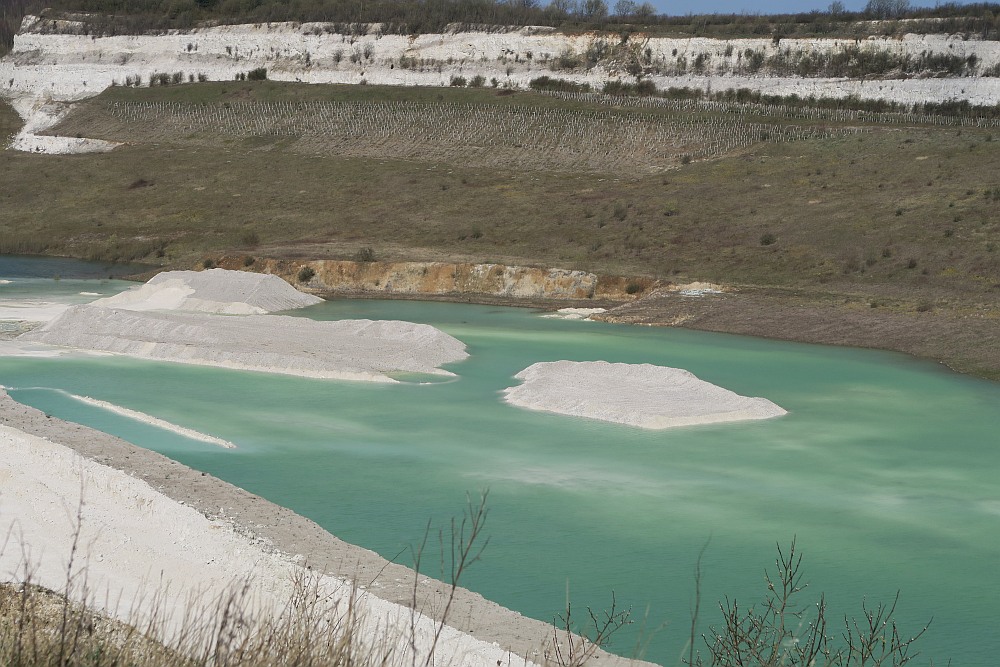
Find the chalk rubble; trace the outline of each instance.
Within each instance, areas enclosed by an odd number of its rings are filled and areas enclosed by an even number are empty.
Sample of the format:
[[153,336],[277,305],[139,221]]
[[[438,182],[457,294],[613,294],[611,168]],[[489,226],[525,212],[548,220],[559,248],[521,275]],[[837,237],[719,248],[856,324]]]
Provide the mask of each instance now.
[[142,286],[93,302],[92,305],[136,311],[163,310],[239,315],[262,314],[304,307],[323,302],[321,298],[300,292],[278,276],[220,269],[201,271],[174,271],[159,273]]
[[558,361],[533,364],[515,376],[522,384],[504,390],[505,400],[510,404],[528,409],[582,417],[652,429],[770,418],[786,414],[785,410],[765,398],[746,397],[699,379],[687,370],[644,364]]

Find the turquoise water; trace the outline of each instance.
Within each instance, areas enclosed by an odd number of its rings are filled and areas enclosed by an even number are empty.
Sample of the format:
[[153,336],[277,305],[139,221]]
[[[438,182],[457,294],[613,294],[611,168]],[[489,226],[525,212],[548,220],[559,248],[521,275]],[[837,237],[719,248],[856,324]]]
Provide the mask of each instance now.
[[[450,367],[457,379],[420,385],[417,379],[393,386],[303,379],[118,359],[0,359],[0,380],[16,399],[60,417],[103,429],[232,482],[311,518],[344,539],[409,564],[408,546],[419,543],[429,519],[440,527],[461,511],[467,494],[489,489],[488,548],[462,583],[505,605],[547,621],[564,608],[568,588],[575,614],[609,605],[612,591],[639,621],[611,647],[623,653],[648,640],[647,659],[677,665],[688,633],[696,557],[703,544],[702,626],[722,621],[716,601],[728,596],[748,605],[764,594],[763,571],[774,562],[775,546],[797,540],[809,586],[804,601],[826,594],[832,620],[861,613],[861,601],[889,601],[900,591],[897,615],[905,631],[914,631],[933,617],[917,663],[991,665],[1000,651],[994,599],[1000,586],[1000,486],[1000,385],[954,374],[901,355],[685,331],[551,320],[529,310],[423,302],[335,301],[299,313],[316,319],[389,318],[432,323],[467,343],[471,358]],[[559,359],[643,362],[686,368],[699,377],[746,395],[765,396],[791,412],[776,420],[653,432],[587,420],[526,411],[505,405],[498,395],[515,373],[534,362]],[[226,450],[183,438],[74,401],[52,389],[96,397],[236,442],[240,449]]]

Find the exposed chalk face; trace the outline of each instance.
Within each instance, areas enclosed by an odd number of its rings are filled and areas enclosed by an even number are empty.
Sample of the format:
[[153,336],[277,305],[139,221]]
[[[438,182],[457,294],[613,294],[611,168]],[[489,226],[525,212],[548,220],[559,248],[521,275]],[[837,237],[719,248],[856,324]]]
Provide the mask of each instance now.
[[[563,55],[580,59],[603,37],[591,33],[567,34],[533,26],[509,32],[462,32],[413,36],[384,34],[374,27],[365,35],[335,34],[331,23],[278,23],[218,26],[154,35],[118,35],[106,37],[50,32],[46,21],[27,16],[10,55],[0,60],[0,95],[8,99],[28,124],[13,143],[20,150],[63,153],[112,150],[117,144],[85,138],[40,136],[69,109],[63,104],[98,95],[109,86],[139,80],[146,86],[152,73],[179,73],[186,82],[196,78],[225,82],[258,67],[266,68],[270,79],[311,83],[327,83],[448,86],[452,76],[481,76],[500,85],[526,89],[537,76],[553,76],[552,63]],[[966,100],[975,105],[992,105],[1000,101],[1000,77],[969,76],[939,78],[933,71],[925,78],[808,78],[768,75],[766,69],[750,73],[743,64],[748,51],[766,59],[781,54],[797,57],[838,54],[855,47],[869,53],[914,57],[938,54],[975,59],[981,72],[1000,64],[1000,41],[968,39],[961,35],[906,35],[902,37],[773,39],[767,38],[736,39],[633,37],[660,72],[646,77],[659,88],[686,87],[715,91],[746,88],[768,94],[888,100],[907,104]],[[600,89],[605,82],[630,78],[620,62],[612,59],[589,68],[582,67],[554,72],[559,77]],[[700,56],[707,65],[695,73],[690,67]]]
[[686,370],[645,364],[558,361],[534,364],[516,375],[524,383],[504,390],[505,400],[513,405],[529,409],[582,417],[652,429],[770,418],[786,414],[785,410],[766,399],[743,396],[698,378]]
[[321,298],[300,292],[277,276],[221,269],[212,269],[203,271],[173,271],[160,273],[141,286],[95,302],[91,305],[137,311],[166,310],[239,315],[262,314],[299,308],[323,302]]

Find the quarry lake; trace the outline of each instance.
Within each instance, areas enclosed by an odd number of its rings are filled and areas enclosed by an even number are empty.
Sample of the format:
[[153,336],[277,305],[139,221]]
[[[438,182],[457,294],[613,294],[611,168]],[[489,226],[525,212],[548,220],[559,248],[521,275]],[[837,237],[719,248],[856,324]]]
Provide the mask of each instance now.
[[[839,636],[841,620],[898,595],[897,618],[906,636],[933,619],[914,664],[988,665],[1000,654],[995,600],[1000,589],[1000,385],[952,373],[937,365],[890,353],[803,345],[674,329],[654,329],[552,319],[530,310],[428,302],[328,301],[295,314],[318,319],[399,319],[433,324],[466,343],[471,358],[448,367],[455,379],[405,377],[396,385],[308,379],[107,357],[32,358],[0,356],[0,381],[15,399],[60,418],[93,426],[217,476],[307,516],[341,538],[410,565],[409,546],[420,543],[430,519],[436,528],[462,512],[467,495],[489,489],[488,547],[462,584],[527,615],[548,621],[565,609],[568,591],[576,617],[610,606],[613,591],[619,605],[631,606],[635,623],[609,648],[625,655],[644,645],[647,660],[678,665],[688,637],[698,555],[703,548],[700,633],[723,621],[717,602],[728,597],[747,607],[765,596],[764,569],[773,569],[777,548],[796,540],[808,586],[800,600],[807,605],[826,593],[832,635]],[[503,403],[500,391],[516,383],[512,376],[532,363],[562,359],[649,363],[681,368],[743,395],[766,397],[790,412],[774,420],[652,431],[520,409]],[[80,292],[111,294],[127,284],[90,277],[54,280],[44,260],[19,274],[0,262],[0,299],[80,300]],[[234,451],[216,447],[73,400],[67,394],[93,397],[236,443]],[[424,572],[440,576],[436,554]]]

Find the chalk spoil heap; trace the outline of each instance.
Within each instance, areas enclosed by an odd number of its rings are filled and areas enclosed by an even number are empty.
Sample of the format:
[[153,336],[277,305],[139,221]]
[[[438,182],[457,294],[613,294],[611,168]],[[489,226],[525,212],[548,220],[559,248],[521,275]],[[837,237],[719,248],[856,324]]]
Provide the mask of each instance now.
[[202,271],[171,271],[158,274],[142,286],[96,301],[92,305],[136,311],[163,310],[239,315],[262,314],[304,307],[323,302],[321,298],[300,292],[279,277],[273,275],[217,269]]
[[362,320],[320,321],[283,315],[251,314],[229,317],[218,313],[241,313],[285,309],[298,300],[301,306],[314,303],[315,296],[301,295],[278,278],[233,271],[216,270],[203,272],[174,272],[162,274],[138,290],[69,309],[46,325],[20,336],[17,340],[166,361],[323,378],[392,382],[392,373],[452,374],[439,368],[443,364],[467,358],[464,344],[432,326],[407,322]]
[[503,390],[507,403],[528,409],[582,417],[652,429],[736,421],[772,418],[786,414],[785,410],[766,399],[746,397],[699,379],[687,370],[644,364],[558,361],[533,364],[515,376],[523,384]]

